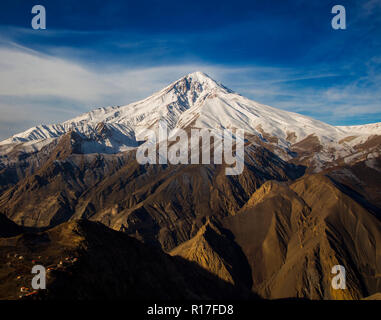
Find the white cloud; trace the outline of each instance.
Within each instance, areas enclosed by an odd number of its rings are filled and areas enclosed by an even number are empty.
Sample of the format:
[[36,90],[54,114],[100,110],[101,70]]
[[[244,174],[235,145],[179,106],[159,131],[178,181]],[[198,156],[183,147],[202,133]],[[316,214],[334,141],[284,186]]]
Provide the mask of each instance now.
[[139,69],[114,68],[110,70],[92,70],[78,63],[65,59],[44,55],[26,48],[13,45],[9,47],[0,47],[0,141],[33,125],[58,122],[72,118],[97,106],[116,105],[126,104],[145,97],[151,94],[186,73],[194,71],[194,66],[177,66]]
[[[337,75],[321,70],[308,70],[304,72],[287,68],[255,67],[231,67],[199,63],[139,68],[116,67],[103,65],[91,68],[82,63],[59,57],[47,55],[9,43],[0,49],[0,141],[37,124],[59,122],[69,119],[98,106],[123,105],[144,98],[186,74],[198,70],[203,71],[232,89],[260,102],[288,110],[310,114],[324,115],[324,119],[367,113],[381,113],[379,95],[376,90],[361,89],[356,82],[346,86],[323,89],[305,86],[293,87],[290,83],[335,76]],[[379,75],[375,72],[372,76],[373,88],[381,82]]]
[[[64,59],[45,55],[29,49],[21,47],[4,48],[0,46],[0,95],[30,98],[42,97],[46,98],[75,101],[80,104],[93,105],[118,104],[131,102],[140,98],[144,98],[148,95],[184,75],[199,69],[200,65],[180,65],[144,68],[129,68],[123,67],[101,68],[97,70],[91,69],[79,63]],[[221,73],[220,68],[208,66],[201,66],[206,72]],[[231,73],[236,71],[229,69]]]

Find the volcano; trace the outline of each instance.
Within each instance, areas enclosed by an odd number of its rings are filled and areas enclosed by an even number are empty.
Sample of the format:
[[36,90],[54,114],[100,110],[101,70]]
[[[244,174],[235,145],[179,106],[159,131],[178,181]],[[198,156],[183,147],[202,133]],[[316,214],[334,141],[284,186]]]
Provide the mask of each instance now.
[[[111,231],[104,231],[98,224],[111,229],[134,248],[142,246],[163,256],[165,261],[187,261],[222,281],[224,285],[213,282],[213,286],[223,286],[231,295],[237,287],[265,298],[358,299],[376,295],[381,291],[381,123],[338,128],[306,116],[278,109],[255,102],[227,88],[202,72],[195,72],[185,76],[145,99],[128,105],[100,108],[59,124],[37,126],[0,142],[0,238],[0,253],[5,261],[12,250],[9,245],[30,236],[45,233],[51,247],[59,247],[59,237],[49,237],[51,230],[64,230],[85,222],[86,237],[101,237]],[[140,164],[136,161],[136,150],[142,142],[136,139],[141,129],[156,129],[160,121],[165,121],[170,135],[178,130],[205,129],[214,132],[225,129],[243,129],[245,133],[244,170],[237,176],[225,176],[225,164],[186,165]],[[342,292],[332,290],[330,269],[337,263],[346,267],[348,291]],[[75,268],[64,274],[65,281],[53,280],[67,293],[71,275],[79,282],[92,280],[76,277]],[[13,280],[12,268],[0,273]],[[75,240],[75,232],[68,232],[65,241]],[[200,298],[205,287],[192,288]],[[127,249],[114,254],[129,255]],[[62,296],[55,290],[50,297]],[[209,290],[203,296],[214,297]],[[8,279],[4,286],[12,286]],[[32,247],[20,246],[25,251]],[[56,250],[51,255],[62,254]],[[37,252],[46,250],[38,247]]]

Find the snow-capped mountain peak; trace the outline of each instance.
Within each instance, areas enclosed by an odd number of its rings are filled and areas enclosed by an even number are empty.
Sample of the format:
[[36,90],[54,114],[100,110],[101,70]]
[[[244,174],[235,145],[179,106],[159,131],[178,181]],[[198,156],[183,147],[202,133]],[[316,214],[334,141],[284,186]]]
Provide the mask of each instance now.
[[[286,149],[310,136],[315,136],[322,147],[325,151],[337,150],[349,153],[353,143],[366,140],[369,134],[381,134],[380,126],[376,125],[357,127],[335,127],[309,117],[263,105],[239,95],[216,81],[204,73],[198,71],[189,74],[176,81],[145,99],[123,106],[99,108],[59,124],[37,126],[14,136],[0,143],[0,154],[5,154],[9,152],[16,146],[27,152],[38,150],[55,139],[71,131],[75,132],[85,140],[84,152],[88,153],[99,152],[116,153],[136,147],[135,135],[142,128],[154,128],[159,120],[165,120],[170,130],[189,127],[216,129],[237,128],[244,129],[246,133],[257,136],[266,142],[275,144],[279,148]],[[357,135],[354,139],[344,139],[352,135]]]
[[181,114],[195,105],[197,101],[206,95],[217,91],[226,92],[231,92],[230,90],[221,85],[204,73],[200,72],[195,72],[187,75],[176,81],[145,99],[123,106],[114,106],[98,108],[74,118],[60,124],[44,125],[40,125],[15,135],[8,139],[0,143],[0,145],[5,145],[19,143],[35,142],[51,138],[56,138],[72,130],[89,137],[96,133],[96,126],[100,123],[108,123],[110,126],[129,134],[138,126],[151,127],[159,120],[164,118],[167,122],[169,128],[173,129],[176,125]]

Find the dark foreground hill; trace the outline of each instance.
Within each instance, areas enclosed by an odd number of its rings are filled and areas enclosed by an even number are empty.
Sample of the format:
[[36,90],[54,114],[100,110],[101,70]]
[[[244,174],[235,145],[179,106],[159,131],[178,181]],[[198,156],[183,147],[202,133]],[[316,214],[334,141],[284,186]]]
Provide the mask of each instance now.
[[[108,299],[146,300],[153,299],[165,300],[210,299],[251,299],[256,297],[248,291],[224,281],[193,263],[178,257],[171,257],[159,249],[147,246],[123,233],[112,230],[99,223],[81,220],[62,224],[48,231],[40,233],[26,233],[13,237],[0,239],[0,299],[17,299],[21,297],[25,299]],[[41,290],[35,294],[31,288],[31,270],[34,264],[42,264],[48,269],[47,280],[47,290]]]
[[[100,108],[61,124],[39,126],[0,142],[0,213],[0,268],[1,298],[19,297],[22,286],[30,286],[32,259],[49,267],[49,288],[44,298],[142,298],[181,299],[233,297],[237,299],[248,297],[247,290],[266,298],[357,299],[376,296],[381,290],[381,124],[347,127],[335,127],[310,118],[259,104],[231,91],[204,74],[197,72],[184,77],[148,98],[128,106]],[[206,129],[211,135],[228,128],[245,130],[243,172],[238,175],[226,175],[226,163],[201,165],[141,164],[136,161],[137,134],[141,128],[157,128],[164,120],[171,134],[182,128],[189,135],[193,130]],[[338,263],[346,268],[348,289],[343,291],[332,290],[332,267]],[[186,140],[176,145],[193,150]]]
[[0,213],[0,237],[11,237],[16,235],[22,232],[22,228],[15,223],[9,219],[3,214]]

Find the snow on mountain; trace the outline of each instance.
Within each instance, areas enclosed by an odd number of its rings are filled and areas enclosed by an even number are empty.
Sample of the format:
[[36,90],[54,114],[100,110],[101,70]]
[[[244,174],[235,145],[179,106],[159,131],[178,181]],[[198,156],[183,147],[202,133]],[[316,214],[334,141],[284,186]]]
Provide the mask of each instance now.
[[102,122],[111,134],[116,132],[127,137],[126,141],[118,141],[120,149],[124,147],[128,147],[137,127],[151,127],[161,119],[166,120],[170,129],[174,128],[181,114],[186,110],[192,107],[202,94],[213,91],[213,89],[219,87],[222,91],[223,87],[210,78],[200,73],[196,72],[185,77],[173,83],[162,90],[143,100],[124,106],[100,108],[59,124],[37,126],[1,142],[0,146],[11,145],[25,143],[32,141],[36,142],[51,138],[56,138],[72,130],[80,134],[85,138],[96,138],[99,134],[97,129]]
[[374,135],[379,135],[381,132],[381,123],[372,123],[370,124],[361,125],[349,126],[340,126],[336,127],[344,131],[348,134],[353,134],[353,135],[357,134]]
[[[194,72],[180,79],[158,92],[143,100],[128,105],[100,108],[59,124],[37,126],[14,136],[0,143],[0,154],[8,153],[14,147],[21,148],[28,152],[37,150],[51,141],[70,131],[78,133],[85,141],[84,148],[86,153],[99,152],[105,152],[114,153],[128,150],[137,146],[135,135],[141,128],[154,128],[160,119],[166,121],[170,130],[191,126],[197,128],[221,129],[228,128],[242,128],[247,133],[256,135],[265,140],[269,137],[276,137],[278,147],[287,148],[311,135],[315,135],[326,150],[337,149],[337,156],[349,154],[354,142],[359,136],[362,141],[372,134],[381,134],[381,124],[347,127],[335,127],[299,114],[281,110],[252,101],[234,92],[220,84],[202,72]],[[351,140],[341,141],[349,136],[357,136]],[[323,152],[320,157],[324,158]]]

